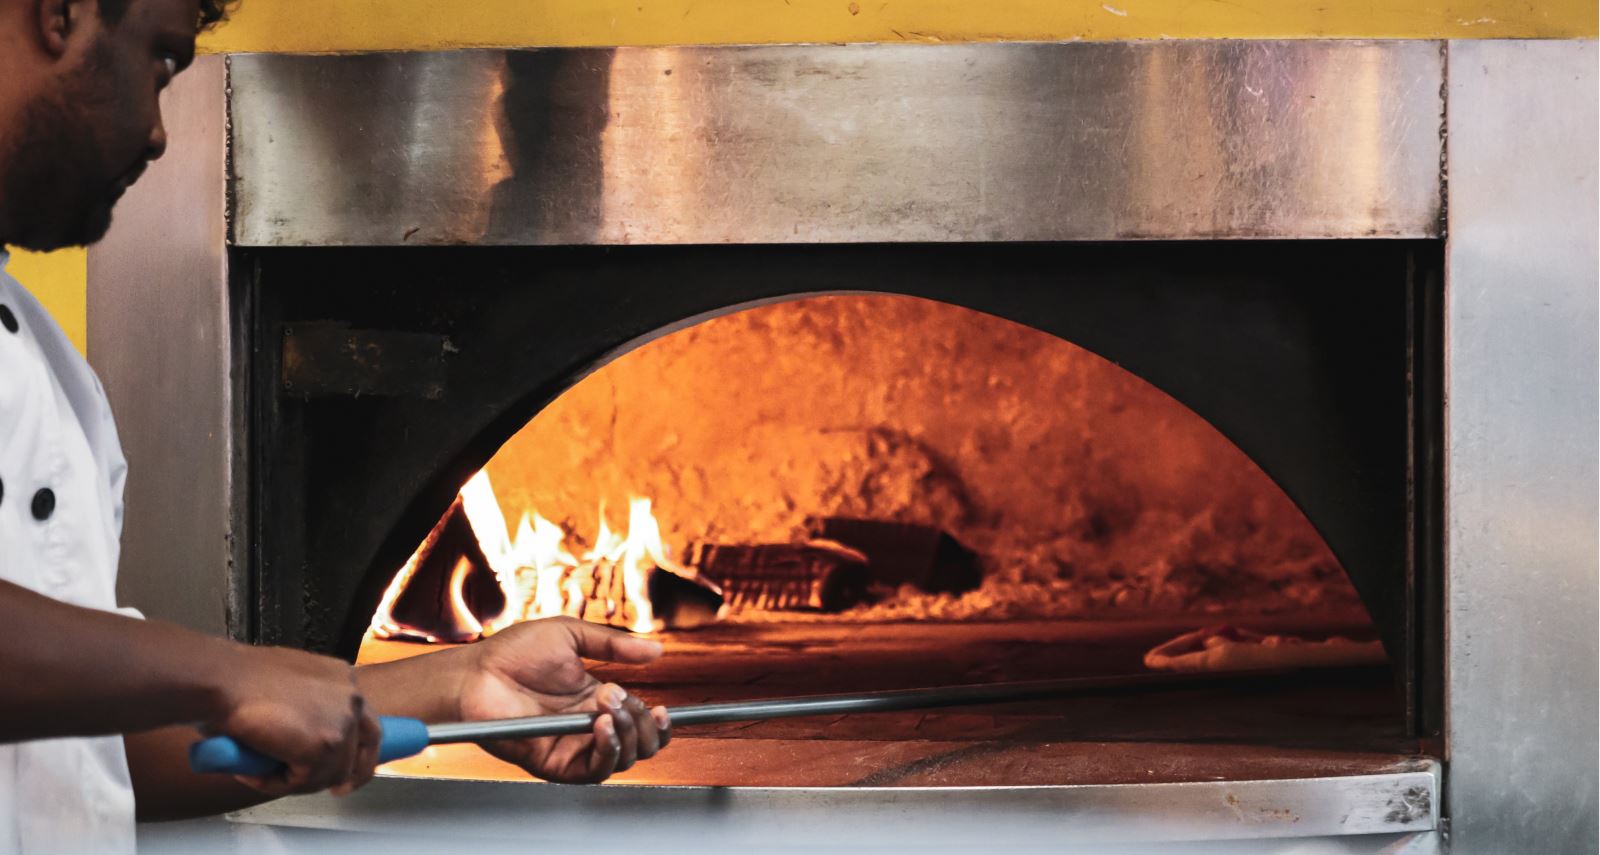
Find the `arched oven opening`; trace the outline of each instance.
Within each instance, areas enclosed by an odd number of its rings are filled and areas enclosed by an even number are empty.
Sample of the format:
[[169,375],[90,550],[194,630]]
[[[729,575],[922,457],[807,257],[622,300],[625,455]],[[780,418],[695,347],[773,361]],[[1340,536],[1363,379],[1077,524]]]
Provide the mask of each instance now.
[[[1414,306],[1435,286],[1431,243],[1372,243],[744,247],[250,251],[258,297],[249,323],[282,348],[254,364],[279,394],[259,397],[257,522],[278,536],[258,539],[258,636],[376,661],[475,640],[520,620],[566,614],[662,638],[669,656],[649,668],[601,670],[656,702],[676,703],[1042,678],[1248,668],[1273,672],[1198,689],[964,710],[770,722],[687,731],[689,745],[623,777],[637,783],[799,786],[961,786],[1203,780],[1234,773],[1285,777],[1397,762],[1415,748],[1412,531]],[[473,749],[438,749],[393,768],[400,773],[478,778],[522,777]]]

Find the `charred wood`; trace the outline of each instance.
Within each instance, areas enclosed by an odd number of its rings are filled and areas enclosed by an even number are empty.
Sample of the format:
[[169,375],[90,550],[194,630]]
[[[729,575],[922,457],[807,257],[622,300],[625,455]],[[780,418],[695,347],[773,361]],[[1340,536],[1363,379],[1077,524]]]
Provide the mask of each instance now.
[[811,528],[817,537],[840,543],[864,555],[869,568],[872,585],[894,586],[909,585],[931,593],[961,593],[979,587],[983,578],[977,555],[939,528],[917,524],[865,519],[831,517],[813,521]]
[[798,544],[697,544],[691,548],[689,563],[722,588],[731,606],[775,610],[813,610],[829,612],[839,611],[861,602],[867,594],[868,570],[866,557],[859,552],[834,544],[811,542]]
[[[414,571],[392,607],[391,618],[400,631],[394,637],[408,640],[463,642],[476,640],[481,633],[481,625],[501,614],[507,606],[506,597],[466,515],[461,501],[458,497],[418,549]],[[459,599],[468,614],[461,614],[455,591],[457,584],[460,588]]]

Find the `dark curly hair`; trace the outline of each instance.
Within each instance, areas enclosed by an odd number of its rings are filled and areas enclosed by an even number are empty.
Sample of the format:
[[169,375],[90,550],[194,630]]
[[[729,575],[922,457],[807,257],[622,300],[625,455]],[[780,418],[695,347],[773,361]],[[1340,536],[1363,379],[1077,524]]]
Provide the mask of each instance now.
[[[236,0],[200,0],[197,27],[199,31],[204,31],[224,20]],[[100,0],[101,15],[114,24],[125,14],[132,0]]]
[[225,18],[235,0],[200,0],[199,29],[203,31],[220,22]]

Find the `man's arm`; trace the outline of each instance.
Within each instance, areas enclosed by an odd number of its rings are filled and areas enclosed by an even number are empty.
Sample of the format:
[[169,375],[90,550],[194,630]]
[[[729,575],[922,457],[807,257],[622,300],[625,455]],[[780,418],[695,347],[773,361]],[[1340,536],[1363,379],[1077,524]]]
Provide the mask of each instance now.
[[[664,708],[651,709],[613,684],[602,684],[583,669],[583,658],[644,664],[660,656],[660,645],[569,618],[522,623],[479,643],[354,670],[369,707],[379,714],[411,717],[433,722],[592,711],[602,712],[591,734],[538,740],[509,741],[485,747],[542,779],[574,783],[597,782],[654,755],[671,738]],[[187,769],[186,749],[200,734],[192,728],[172,728],[125,736],[140,820],[188,819],[240,809],[265,801],[265,797],[220,775],[196,775]]]
[[0,649],[0,673],[6,674],[5,703],[0,705],[0,743],[66,736],[100,735],[184,722],[214,721],[226,714],[228,673],[240,665],[227,642],[156,621],[146,621],[68,605],[7,582],[0,582],[0,625],[8,636]]
[[292,650],[250,647],[166,624],[68,605],[7,582],[0,582],[0,625],[8,636],[0,648],[0,674],[5,674],[4,703],[0,703],[0,742],[135,732],[182,724],[197,724],[261,748],[289,763],[283,774],[249,782],[271,795],[359,785],[369,779],[376,761],[378,726],[359,692],[350,666],[337,660]]

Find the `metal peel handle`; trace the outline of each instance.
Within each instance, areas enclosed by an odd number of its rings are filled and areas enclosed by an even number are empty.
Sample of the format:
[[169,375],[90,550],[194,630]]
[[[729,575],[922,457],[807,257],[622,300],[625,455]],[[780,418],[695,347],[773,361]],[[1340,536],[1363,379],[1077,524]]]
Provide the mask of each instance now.
[[[1289,672],[1282,671],[1265,672],[1144,674],[1031,681],[752,700],[668,708],[671,724],[679,726],[811,716],[898,711],[1041,700],[1079,695],[1112,695],[1256,681],[1271,682]],[[415,755],[431,744],[477,742],[505,739],[522,739],[587,733],[593,728],[597,713],[574,713],[521,718],[426,725],[416,718],[382,717],[383,736],[379,761],[383,762]],[[260,754],[227,737],[211,737],[190,747],[190,765],[194,771],[252,775],[270,774],[282,768],[281,762]]]

